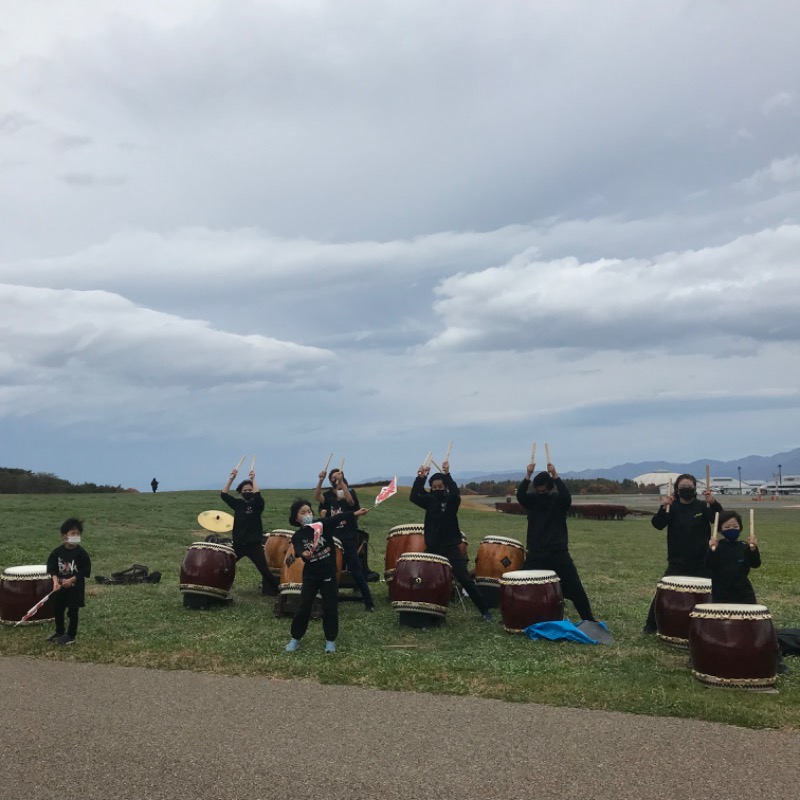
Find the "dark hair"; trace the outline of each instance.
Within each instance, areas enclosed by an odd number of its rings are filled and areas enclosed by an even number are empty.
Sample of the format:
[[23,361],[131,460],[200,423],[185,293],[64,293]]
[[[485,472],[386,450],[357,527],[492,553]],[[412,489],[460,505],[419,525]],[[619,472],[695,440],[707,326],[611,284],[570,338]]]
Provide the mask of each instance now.
[[342,481],[347,482],[342,469],[338,468],[331,469],[328,476],[330,481],[331,476],[337,473],[339,473]]
[[298,497],[292,504],[290,508],[289,524],[295,527],[301,527],[297,520],[297,512],[305,505],[312,509],[311,503],[307,500]]
[[244,479],[246,480],[241,481],[239,485],[236,487],[236,491],[241,494],[243,487],[244,487],[248,485],[253,486],[253,481],[249,479]]
[[442,472],[437,472],[429,477],[429,485],[432,485],[435,480],[439,480],[445,483],[445,476]]
[[533,478],[533,487],[546,486],[549,492],[554,488],[555,484],[551,476],[548,472],[544,471],[539,473]]
[[674,494],[677,495],[679,483],[683,480],[690,480],[693,484],[696,490],[697,482],[696,477],[691,474],[686,473],[680,475],[675,479],[674,486]]
[[83,531],[83,521],[79,519],[75,518],[69,518],[63,522],[60,528],[60,532],[62,535],[67,533],[76,528],[81,534]]
[[732,519],[736,519],[739,525],[740,530],[743,529],[743,522],[742,518],[738,512],[732,510],[720,511],[720,513],[718,522],[721,529],[722,524]]

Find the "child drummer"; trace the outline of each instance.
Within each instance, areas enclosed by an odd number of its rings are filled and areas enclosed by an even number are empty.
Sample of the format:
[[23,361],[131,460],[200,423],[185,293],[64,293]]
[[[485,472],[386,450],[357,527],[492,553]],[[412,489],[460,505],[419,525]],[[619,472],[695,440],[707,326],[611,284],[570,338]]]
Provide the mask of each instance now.
[[296,652],[307,629],[314,600],[318,591],[321,596],[323,612],[322,617],[323,631],[326,639],[325,653],[336,653],[335,641],[338,634],[338,589],[334,537],[334,533],[340,524],[368,513],[369,509],[364,508],[314,520],[310,502],[304,499],[297,499],[290,508],[289,524],[300,529],[293,535],[291,542],[293,553],[288,558],[302,558],[304,564],[299,608],[291,624],[291,639],[284,649],[288,652]]
[[[83,524],[81,520],[69,517],[60,527],[62,544],[50,553],[46,565],[48,575],[52,576],[53,592],[51,599],[55,616],[56,630],[47,640],[61,645],[73,645],[77,635],[80,608],[85,606],[85,579],[91,575],[91,560],[87,552],[80,546]],[[69,617],[69,625],[65,632],[65,611]]]
[[751,531],[746,541],[741,541],[739,537],[743,530],[742,517],[736,511],[722,511],[719,516],[719,531],[723,538],[720,542],[712,535],[704,564],[711,570],[712,592],[712,603],[729,603],[756,604],[756,596],[748,577],[751,568],[755,569],[761,567],[761,558],[755,533]]

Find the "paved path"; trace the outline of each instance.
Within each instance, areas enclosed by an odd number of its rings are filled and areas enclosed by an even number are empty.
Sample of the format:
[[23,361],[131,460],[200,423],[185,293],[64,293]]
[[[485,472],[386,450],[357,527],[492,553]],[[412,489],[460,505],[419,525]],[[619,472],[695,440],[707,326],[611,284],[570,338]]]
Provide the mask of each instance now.
[[373,798],[413,800],[661,800],[754,800],[763,798],[789,800],[799,797],[800,733],[753,731],[711,723],[509,703],[489,700],[379,691],[299,682],[102,666],[10,657],[0,659],[0,799],[5,800],[80,797],[84,800],[307,800],[367,800]]

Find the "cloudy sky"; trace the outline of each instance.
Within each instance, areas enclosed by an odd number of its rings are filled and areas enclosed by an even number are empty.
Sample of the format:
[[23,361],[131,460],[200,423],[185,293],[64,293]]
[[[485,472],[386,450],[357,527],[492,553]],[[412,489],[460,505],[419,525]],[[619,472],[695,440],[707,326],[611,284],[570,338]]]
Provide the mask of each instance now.
[[2,0],[0,43],[0,465],[143,489],[157,475],[164,490],[219,486],[240,456],[257,454],[258,477],[265,486],[308,486],[332,450],[351,480],[411,473],[430,449],[439,461],[452,438],[453,471],[525,470],[533,440],[547,443],[562,472],[644,460],[733,459],[797,448],[800,395],[800,54],[795,37],[800,14],[795,0],[520,1],[446,0],[146,0]]

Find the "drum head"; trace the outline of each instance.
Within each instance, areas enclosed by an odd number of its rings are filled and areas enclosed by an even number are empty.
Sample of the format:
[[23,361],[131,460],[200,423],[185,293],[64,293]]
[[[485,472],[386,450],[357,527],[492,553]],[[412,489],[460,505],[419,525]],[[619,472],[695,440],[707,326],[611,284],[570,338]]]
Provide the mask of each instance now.
[[695,589],[699,591],[711,591],[711,578],[672,575],[662,577],[659,583],[667,588],[673,587],[687,589]]
[[762,615],[768,613],[768,607],[758,604],[713,603],[699,604],[694,607],[694,612],[711,614],[718,613],[721,615]]
[[518,581],[547,581],[558,578],[556,572],[549,570],[517,570],[503,573],[501,580]]
[[399,556],[398,563],[411,561],[440,563],[450,565],[449,560],[445,557],[437,554],[429,553],[404,553]]
[[420,524],[406,524],[404,525],[396,526],[390,529],[388,537],[403,535],[413,533],[424,533],[424,525]]
[[24,565],[20,566],[9,567],[5,569],[3,574],[10,577],[47,577],[48,574],[46,565]]
[[524,549],[522,543],[514,539],[500,536],[491,535],[485,537],[481,540],[481,544],[485,543],[490,544],[499,544],[511,546],[517,548]]
[[282,529],[276,529],[268,533],[268,536],[272,536],[282,538],[289,538],[291,539],[294,534],[294,531]]

